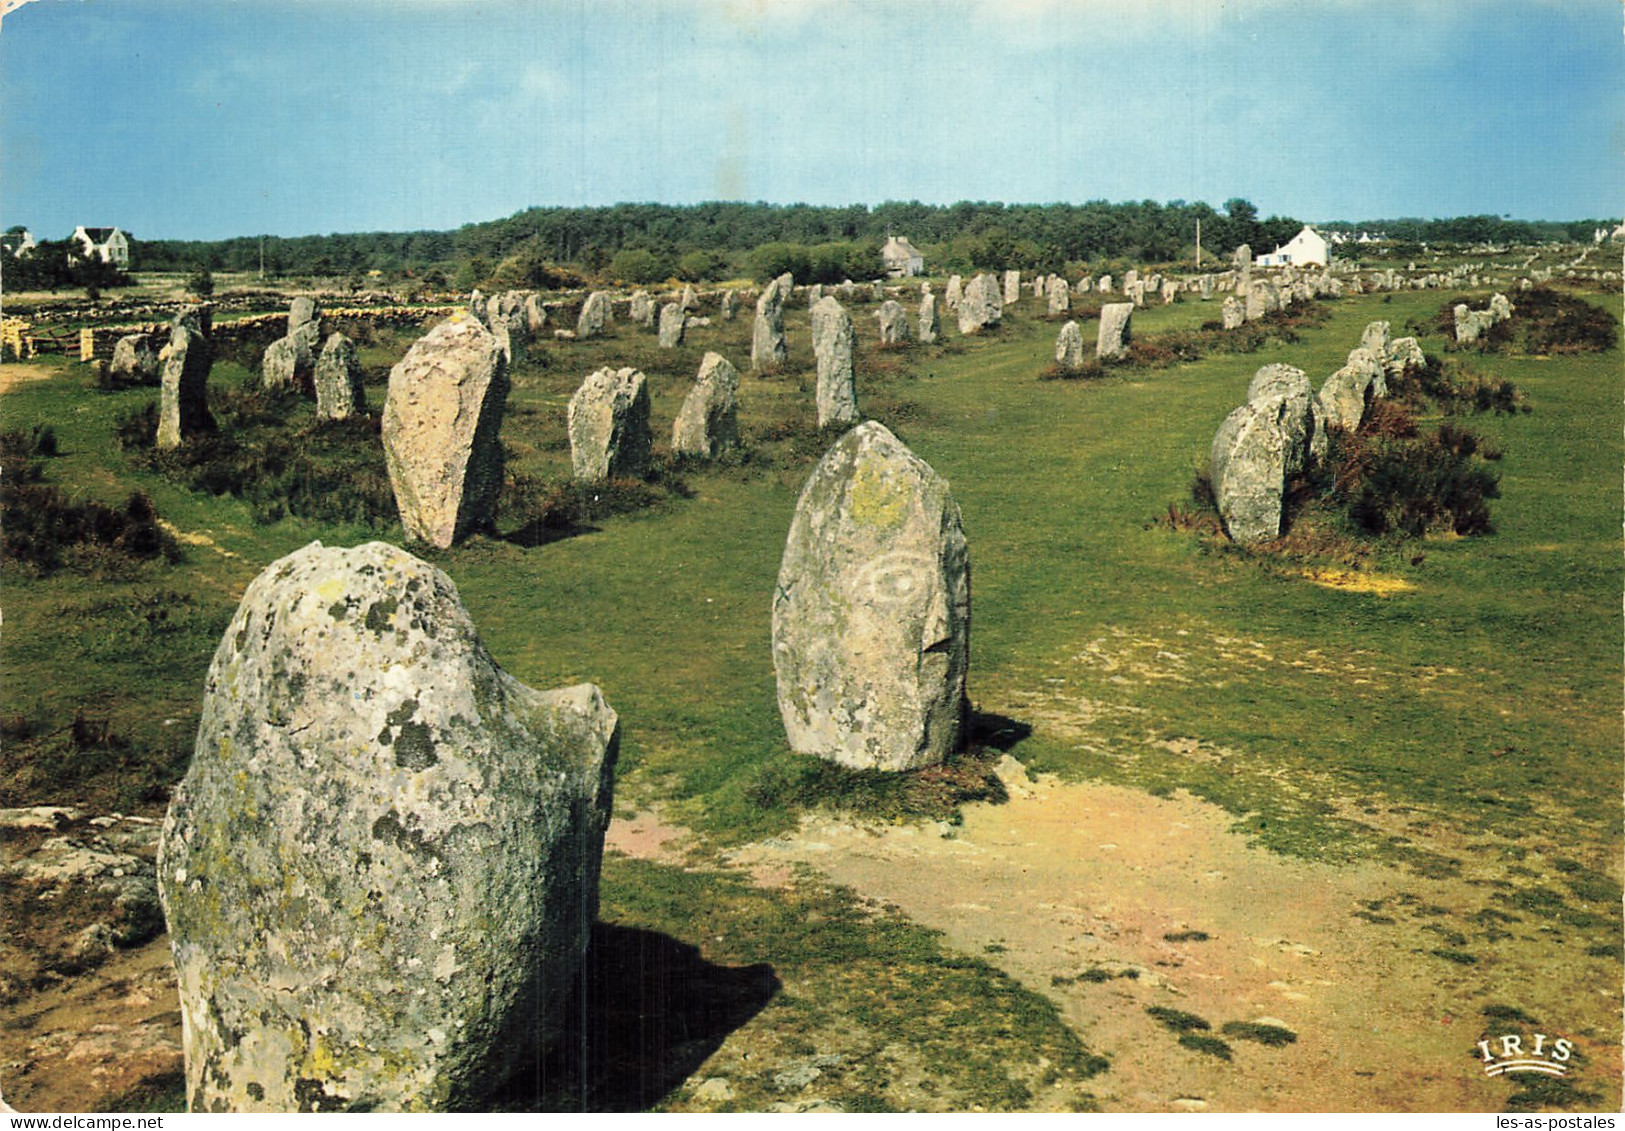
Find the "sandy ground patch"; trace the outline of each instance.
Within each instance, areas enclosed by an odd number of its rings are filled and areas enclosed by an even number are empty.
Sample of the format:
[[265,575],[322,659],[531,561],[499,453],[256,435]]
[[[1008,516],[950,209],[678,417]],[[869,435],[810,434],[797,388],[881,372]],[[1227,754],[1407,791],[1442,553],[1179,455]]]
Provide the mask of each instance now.
[[[1207,1110],[1500,1110],[1516,1081],[1487,1078],[1475,1057],[1486,1003],[1514,1004],[1578,1042],[1590,1060],[1573,1081],[1611,1110],[1619,1106],[1618,985],[1601,964],[1562,964],[1536,933],[1514,954],[1483,958],[1481,966],[1462,967],[1436,957],[1438,906],[1483,903],[1468,881],[1427,881],[1386,866],[1335,867],[1290,860],[1249,845],[1222,810],[1189,797],[1157,798],[1127,788],[1031,779],[1009,758],[1001,769],[1011,796],[1007,804],[967,806],[963,825],[860,826],[829,819],[810,819],[797,835],[754,845],[734,856],[740,866],[803,864],[944,933],[950,945],[991,962],[1054,1002],[1092,1050],[1112,1058],[1111,1070],[1091,1082],[1107,1111]],[[1230,1061],[1184,1047],[1146,1011],[1155,1005],[1200,1016],[1233,1049]],[[1277,1048],[1222,1035],[1227,1022],[1278,1023],[1298,1035],[1296,1042]],[[1373,903],[1390,910],[1381,924],[1357,917]]]
[[5,394],[24,384],[36,381],[49,379],[57,375],[57,370],[53,367],[37,363],[19,362],[8,362],[0,366],[0,396]]

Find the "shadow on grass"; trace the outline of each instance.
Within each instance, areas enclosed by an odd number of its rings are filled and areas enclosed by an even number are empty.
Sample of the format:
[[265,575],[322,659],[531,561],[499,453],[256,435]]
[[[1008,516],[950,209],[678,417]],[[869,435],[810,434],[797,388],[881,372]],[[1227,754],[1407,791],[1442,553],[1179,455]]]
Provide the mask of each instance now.
[[974,711],[970,718],[969,733],[972,744],[1007,752],[1031,735],[1033,729],[1031,725],[997,713]]
[[596,923],[566,1033],[533,1074],[516,1077],[494,1101],[493,1110],[521,1110],[606,1112],[646,1110],[673,1091],[718,1049],[727,1036],[761,1011],[780,989],[780,981],[767,963],[732,968],[706,962],[698,948],[657,932],[603,923]]

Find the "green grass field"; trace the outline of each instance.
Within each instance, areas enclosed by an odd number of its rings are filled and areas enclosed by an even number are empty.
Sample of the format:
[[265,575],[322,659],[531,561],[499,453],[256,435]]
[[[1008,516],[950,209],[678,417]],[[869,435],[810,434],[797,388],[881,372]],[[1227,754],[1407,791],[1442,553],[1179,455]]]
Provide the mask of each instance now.
[[[1593,947],[1619,949],[1621,614],[1619,351],[1562,356],[1464,355],[1475,369],[1516,382],[1532,411],[1465,420],[1504,451],[1491,535],[1375,545],[1358,570],[1328,579],[1316,560],[1234,550],[1160,520],[1188,494],[1213,433],[1263,363],[1303,367],[1318,388],[1374,319],[1429,324],[1447,292],[1360,296],[1323,304],[1327,316],[1249,354],[1213,353],[1187,365],[1116,369],[1097,381],[1041,381],[1060,325],[1028,297],[986,338],[962,339],[945,315],[943,344],[879,352],[872,305],[857,305],[859,403],[948,479],[963,510],[973,575],[971,700],[989,727],[1017,725],[1013,755],[1033,769],[1164,793],[1182,789],[1224,807],[1248,835],[1273,850],[1314,860],[1388,859],[1423,874],[1456,874],[1476,855],[1506,863],[1533,852],[1570,861],[1556,907]],[[429,558],[453,578],[498,663],[534,687],[595,681],[623,721],[617,812],[661,804],[666,819],[695,830],[705,853],[785,831],[819,798],[888,820],[930,808],[898,785],[836,775],[787,752],[775,704],[768,606],[796,495],[828,438],[815,435],[807,311],[797,302],[786,310],[792,360],[782,376],[749,373],[750,314],[694,330],[674,352],[623,321],[603,341],[540,343],[516,370],[504,433],[512,472],[551,484],[568,476],[563,406],[584,375],[602,365],[637,365],[649,376],[658,455],[705,350],[716,349],[739,366],[746,455],[717,468],[671,468],[640,510],[598,516],[549,541],[483,536]],[[6,562],[0,806],[53,803],[158,815],[189,757],[207,661],[246,583],[270,561],[308,542],[401,541],[400,525],[332,524],[294,517],[261,524],[247,501],[198,493],[137,467],[112,439],[120,418],[153,398],[154,390],[96,391],[86,368],[55,361],[49,379],[16,383],[0,401],[6,430],[49,423],[60,444],[45,477],[75,496],[116,502],[140,488],[187,541],[181,562],[34,576]],[[943,996],[1002,995],[1008,1017],[957,1020],[988,1055],[940,1098],[944,1106],[1028,1107],[1033,1081],[999,1064],[1032,1062],[1035,1047],[1078,1082],[1071,1103],[1089,1106],[1088,1078],[1103,1067],[1043,1001],[887,912],[824,911],[811,927],[804,904],[841,899],[810,880],[781,896],[659,865],[609,861],[601,917],[698,945],[697,918],[737,925],[712,960],[772,963],[786,987],[752,1025],[785,1018],[770,1040],[839,1020],[822,995],[863,998],[856,1025],[918,1033],[911,1054],[929,1076],[955,1055],[927,1037]],[[1189,297],[1135,314],[1136,336],[1197,328],[1220,308]],[[364,351],[372,411],[382,408],[384,374],[410,342],[386,337]],[[880,1079],[854,1072],[846,1097],[856,1107],[897,1105]],[[75,741],[75,713],[107,722],[105,741]],[[253,380],[240,366],[216,366],[219,386]],[[1544,888],[1510,872],[1507,898]],[[504,510],[498,533],[516,536],[520,516]]]

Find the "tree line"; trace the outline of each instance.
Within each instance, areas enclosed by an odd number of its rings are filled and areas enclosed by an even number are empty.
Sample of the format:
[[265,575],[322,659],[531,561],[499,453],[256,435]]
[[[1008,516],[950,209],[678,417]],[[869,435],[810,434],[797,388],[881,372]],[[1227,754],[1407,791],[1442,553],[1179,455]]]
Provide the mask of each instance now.
[[[1235,197],[1217,209],[1205,203],[1143,201],[1030,204],[971,201],[932,206],[915,201],[845,206],[720,202],[684,206],[636,203],[590,208],[532,207],[502,219],[442,231],[352,233],[293,237],[248,236],[216,241],[132,240],[132,264],[140,270],[260,272],[269,277],[289,275],[350,276],[358,286],[373,272],[459,290],[478,285],[548,287],[605,277],[631,283],[748,276],[764,279],[785,269],[810,282],[868,278],[879,272],[879,248],[890,234],[905,236],[924,252],[931,271],[963,273],[978,270],[1072,271],[1121,263],[1192,263],[1199,223],[1204,262],[1226,258],[1241,243],[1261,253],[1289,240],[1302,225],[1295,217],[1261,216],[1252,202]],[[1521,221],[1487,215],[1428,220],[1409,218],[1318,225],[1323,231],[1375,232],[1406,244],[1586,242],[1604,221]],[[71,280],[45,280],[51,285],[73,285]]]

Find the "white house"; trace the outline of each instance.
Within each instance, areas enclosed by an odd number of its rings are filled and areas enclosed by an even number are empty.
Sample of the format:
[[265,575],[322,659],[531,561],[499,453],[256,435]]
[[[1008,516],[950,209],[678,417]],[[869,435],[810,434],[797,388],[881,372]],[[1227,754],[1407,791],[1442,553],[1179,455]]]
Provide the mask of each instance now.
[[0,250],[17,258],[23,258],[38,245],[29,229],[19,227],[0,234]]
[[917,276],[924,273],[923,254],[911,244],[906,237],[890,236],[880,252],[888,275],[892,277],[909,276]]
[[1325,266],[1328,261],[1328,244],[1326,239],[1305,225],[1301,231],[1288,242],[1270,253],[1257,256],[1254,263],[1258,266],[1311,265]]
[[86,259],[95,256],[105,262],[114,264],[121,268],[129,266],[129,245],[127,237],[117,227],[97,227],[89,228],[79,225],[70,239],[80,250],[69,254]]

